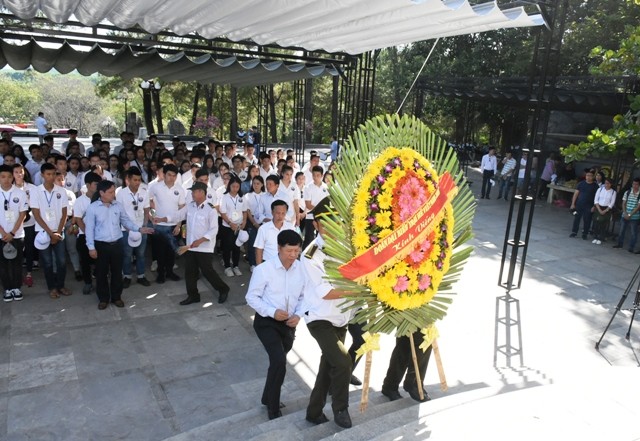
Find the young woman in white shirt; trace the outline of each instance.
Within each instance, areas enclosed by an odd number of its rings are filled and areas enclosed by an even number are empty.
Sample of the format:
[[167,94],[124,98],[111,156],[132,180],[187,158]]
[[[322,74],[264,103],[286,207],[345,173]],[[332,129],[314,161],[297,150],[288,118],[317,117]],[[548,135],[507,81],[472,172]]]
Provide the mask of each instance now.
[[611,219],[613,210],[616,200],[616,191],[612,188],[613,182],[609,177],[604,180],[604,185],[597,190],[594,201],[594,207],[592,208],[594,223],[593,227],[594,237],[592,243],[600,245],[605,236],[606,230]]
[[[23,225],[25,231],[24,252],[24,256],[26,268],[26,273],[24,277],[24,284],[29,287],[33,286],[32,271],[38,260],[37,251],[34,245],[35,235],[35,219],[30,210],[29,211]],[[37,190],[36,186],[31,183],[31,179],[27,171],[22,164],[14,164],[13,169],[14,185],[18,188],[22,190],[27,194],[27,198]]]
[[236,238],[238,233],[245,228],[247,219],[247,213],[245,207],[245,200],[240,189],[241,185],[241,181],[234,175],[230,175],[229,181],[226,192],[223,195],[219,205],[219,211],[222,218],[222,224],[220,232],[221,236],[221,246],[226,277],[240,276],[242,273],[238,267],[239,263],[240,253],[239,247],[235,245]]
[[258,229],[260,225],[253,215],[260,209],[260,199],[264,192],[265,185],[264,180],[261,176],[258,175],[253,177],[251,190],[245,194],[245,203],[247,218],[247,231],[249,235],[249,238],[246,244],[247,250],[247,258],[249,262],[251,272],[256,265],[256,258],[254,244],[257,234]]

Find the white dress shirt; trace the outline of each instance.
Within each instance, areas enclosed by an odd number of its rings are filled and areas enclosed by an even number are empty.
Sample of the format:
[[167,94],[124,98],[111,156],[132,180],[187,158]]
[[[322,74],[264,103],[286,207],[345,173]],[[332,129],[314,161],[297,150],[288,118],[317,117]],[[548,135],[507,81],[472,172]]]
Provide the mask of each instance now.
[[[226,214],[229,219],[234,223],[241,224],[243,219],[243,212],[246,211],[245,205],[245,201],[244,197],[237,194],[234,198],[228,193],[222,195],[219,205],[219,210],[221,214]],[[227,222],[223,220],[222,225],[226,227],[231,227]]]
[[218,214],[211,204],[206,201],[199,205],[195,201],[191,201],[187,206],[186,219],[186,245],[190,245],[195,241],[203,237],[209,239],[195,248],[190,248],[189,251],[208,253],[213,253],[218,229]]
[[[47,191],[42,183],[42,185],[37,186],[35,193],[30,195],[31,208],[39,209],[41,218],[52,231],[56,232],[63,216],[66,218],[69,204],[67,194],[65,189],[55,184],[51,192]],[[35,231],[44,231],[44,228],[38,223],[36,223]]]
[[292,223],[285,221],[279,230],[275,225],[272,221],[264,224],[259,227],[254,243],[254,247],[263,250],[263,260],[268,260],[278,258],[278,246],[277,237],[280,232],[286,230],[294,230],[295,226]]
[[149,190],[149,198],[154,201],[156,212],[156,217],[167,217],[167,222],[158,223],[158,225],[169,226],[173,226],[177,224],[177,220],[179,217],[179,209],[185,205],[185,199],[186,195],[184,189],[176,183],[169,189],[164,181],[151,186]]
[[597,190],[594,201],[594,205],[597,204],[602,208],[606,208],[613,209],[616,199],[616,191],[612,188],[608,190],[603,186]]
[[288,208],[286,218],[286,220],[293,223],[295,219],[291,219],[295,217],[293,214],[293,193],[285,189],[280,184],[275,194],[272,194],[268,192],[264,192],[262,197],[260,199],[260,204],[259,213],[253,215],[259,223],[263,223],[265,219],[272,219],[272,213],[271,204],[276,200],[281,200],[287,203]]
[[287,311],[289,316],[296,315],[302,318],[303,308],[303,299],[307,282],[304,270],[300,262],[296,260],[287,271],[284,267],[280,259],[276,258],[264,262],[254,268],[246,296],[247,303],[261,316],[274,318],[277,309]]
[[[7,209],[3,210],[3,215],[0,215],[0,226],[8,233],[12,231],[16,224],[20,215],[20,213],[25,212],[29,209],[27,194],[22,190],[12,185],[8,192],[0,189],[0,194],[2,198],[0,201],[5,205]],[[15,232],[13,237],[19,239],[24,238],[24,227],[22,222],[19,227]]]
[[150,203],[148,193],[141,185],[136,193],[132,192],[129,187],[119,188],[116,193],[116,200],[122,204],[126,213],[133,222],[140,227],[144,226],[144,210],[150,208]]
[[[334,327],[341,327],[346,326],[353,316],[353,310],[342,312],[345,300],[341,298],[328,300],[323,298],[334,288],[326,279],[326,274],[324,268],[324,261],[329,258],[323,251],[324,242],[319,234],[305,251],[301,259],[301,263],[305,271],[306,278],[309,282],[304,296],[304,306],[305,314],[304,318],[307,323],[318,320],[323,320],[330,321]],[[311,250],[315,250],[310,258]]]
[[489,154],[485,154],[482,158],[481,165],[481,172],[486,171],[492,171],[497,174],[497,160],[495,155],[491,156]]
[[[77,198],[74,207],[74,217],[83,219],[84,222],[85,213],[91,203],[91,199],[85,194],[84,194]],[[83,235],[84,231],[78,225],[79,231],[79,235]]]
[[[329,196],[328,189],[326,183],[322,182],[320,186],[314,185],[316,183],[312,182],[305,186],[304,192],[304,196],[305,202],[308,201],[315,207],[320,201]],[[314,219],[313,213],[309,212],[306,217],[306,219]]]

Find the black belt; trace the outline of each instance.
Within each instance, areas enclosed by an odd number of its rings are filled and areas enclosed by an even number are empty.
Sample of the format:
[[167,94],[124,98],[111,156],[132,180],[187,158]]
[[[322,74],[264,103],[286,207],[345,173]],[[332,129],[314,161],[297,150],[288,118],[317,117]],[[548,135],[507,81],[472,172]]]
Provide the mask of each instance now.
[[119,240],[113,242],[99,241],[95,240],[97,241],[94,242],[99,243],[104,245],[113,246],[120,244],[120,239],[117,239]]

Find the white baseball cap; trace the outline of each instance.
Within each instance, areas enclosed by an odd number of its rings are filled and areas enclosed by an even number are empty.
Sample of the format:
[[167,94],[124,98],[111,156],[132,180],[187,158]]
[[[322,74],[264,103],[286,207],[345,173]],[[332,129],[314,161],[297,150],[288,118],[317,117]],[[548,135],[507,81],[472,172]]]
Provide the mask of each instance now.
[[8,260],[12,260],[16,258],[17,256],[17,249],[12,244],[8,242],[4,246],[2,251],[3,253],[4,258]]
[[48,248],[50,244],[50,238],[47,232],[43,230],[36,235],[34,242],[35,247],[39,250],[44,250]]
[[142,236],[141,232],[129,231],[128,238],[128,243],[130,247],[135,248],[141,245],[142,240]]
[[244,230],[239,231],[239,232],[235,243],[238,247],[245,243],[249,238],[249,234]]

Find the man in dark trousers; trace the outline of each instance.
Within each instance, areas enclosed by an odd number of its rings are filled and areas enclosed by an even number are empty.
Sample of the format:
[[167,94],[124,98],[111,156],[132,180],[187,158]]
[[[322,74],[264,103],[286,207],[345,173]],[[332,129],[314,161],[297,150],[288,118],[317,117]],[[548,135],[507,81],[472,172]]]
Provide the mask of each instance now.
[[200,295],[197,288],[198,271],[200,271],[204,277],[219,293],[218,303],[224,303],[227,299],[230,288],[213,269],[213,254],[218,228],[218,215],[212,204],[207,202],[207,185],[201,182],[195,182],[191,188],[192,200],[187,207],[186,218],[186,245],[188,249],[185,255],[185,276],[187,292],[187,298],[181,301],[180,305],[187,305],[200,302]]
[[317,236],[305,251],[301,261],[309,282],[305,297],[305,320],[310,333],[318,343],[322,353],[316,381],[312,391],[307,409],[306,419],[315,424],[321,424],[329,420],[323,412],[328,392],[331,391],[334,420],[337,425],[344,428],[349,428],[353,425],[348,411],[349,397],[349,387],[352,369],[352,360],[344,343],[348,324],[353,315],[351,310],[343,312],[343,298],[348,292],[334,288],[326,279],[324,261],[330,258],[323,252],[325,231],[321,219],[332,214],[327,197],[316,205],[313,211],[314,218],[313,225],[318,232]]
[[[392,353],[386,376],[383,382],[382,393],[384,395],[392,401],[402,398],[399,392],[399,386],[404,377],[403,387],[415,401],[424,402],[431,400],[423,386],[423,399],[420,399],[418,386],[416,380],[414,362],[413,364],[410,338],[406,336],[396,338],[396,345]],[[420,375],[420,379],[423,383],[427,368],[432,349],[431,345],[425,352],[419,348],[423,341],[424,337],[422,331],[416,331],[413,335],[415,348],[418,364],[418,371]]]
[[280,399],[281,389],[286,373],[286,355],[291,350],[295,336],[295,329],[303,312],[303,295],[307,282],[302,264],[297,260],[300,255],[302,241],[300,235],[292,230],[284,230],[278,234],[278,257],[264,262],[254,269],[246,296],[247,303],[256,311],[253,327],[269,356],[269,367],[262,397],[262,404],[267,406],[269,420],[282,416]]
[[[153,229],[145,227],[139,227],[127,215],[122,205],[115,198],[115,185],[112,181],[102,180],[97,187],[98,198],[90,205],[85,214],[85,227],[86,243],[91,258],[96,259],[96,289],[99,300],[98,309],[105,310],[110,300],[116,306],[121,308],[125,306],[121,298],[123,287],[122,272],[123,260],[122,235],[121,225],[133,232],[138,232],[143,234],[152,233]],[[109,271],[111,275],[110,282],[108,279]]]
[[595,196],[598,189],[598,185],[594,180],[594,171],[588,170],[585,175],[585,180],[579,182],[573,195],[570,209],[573,211],[574,219],[571,232],[570,237],[576,237],[578,233],[581,219],[584,221],[583,226],[582,239],[586,240],[591,227],[592,213],[591,209],[593,208]]

